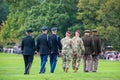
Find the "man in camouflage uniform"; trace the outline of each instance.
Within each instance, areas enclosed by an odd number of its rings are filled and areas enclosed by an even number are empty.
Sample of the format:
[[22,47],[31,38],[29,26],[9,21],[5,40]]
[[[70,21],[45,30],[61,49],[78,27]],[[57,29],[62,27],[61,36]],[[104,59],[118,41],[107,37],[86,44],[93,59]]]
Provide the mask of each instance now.
[[78,36],[80,36],[80,31],[78,30],[76,30],[75,35],[72,39],[73,43],[75,47],[75,51],[72,55],[72,67],[75,73],[77,71],[80,65],[80,61],[82,57],[82,54],[84,54],[84,50],[85,51],[82,39]]
[[70,66],[71,59],[71,55],[73,51],[74,47],[71,39],[70,38],[70,32],[68,30],[66,33],[66,37],[61,40],[62,46],[62,67],[64,72],[67,72]]
[[82,37],[83,43],[85,47],[85,52],[83,56],[83,60],[84,72],[90,72],[91,71],[92,59],[92,54],[93,50],[92,43],[92,39],[89,34],[90,34],[90,30],[85,30],[85,35]]

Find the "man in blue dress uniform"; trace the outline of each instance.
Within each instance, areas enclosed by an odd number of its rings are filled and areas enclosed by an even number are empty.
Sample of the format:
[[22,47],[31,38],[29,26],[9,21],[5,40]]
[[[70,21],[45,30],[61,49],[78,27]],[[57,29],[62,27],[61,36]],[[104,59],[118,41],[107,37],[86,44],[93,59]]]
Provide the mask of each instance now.
[[21,48],[21,49],[23,53],[24,62],[25,66],[25,70],[24,74],[29,74],[29,70],[31,66],[33,60],[35,48],[35,41],[33,37],[31,36],[32,30],[30,29],[29,28],[26,32],[27,36],[22,39]]
[[37,50],[40,54],[41,62],[40,72],[38,73],[42,74],[40,73],[45,73],[45,67],[47,60],[48,56],[50,53],[50,42],[48,34],[47,36],[48,28],[47,26],[44,26],[40,29],[42,29],[42,33],[44,34],[39,35],[37,39]]
[[57,57],[59,54],[60,51],[61,53],[62,46],[60,37],[57,36],[57,27],[54,27],[50,30],[52,31],[52,35],[50,37],[51,50],[50,59],[50,72],[53,73],[54,73],[54,72],[56,65],[57,61]]

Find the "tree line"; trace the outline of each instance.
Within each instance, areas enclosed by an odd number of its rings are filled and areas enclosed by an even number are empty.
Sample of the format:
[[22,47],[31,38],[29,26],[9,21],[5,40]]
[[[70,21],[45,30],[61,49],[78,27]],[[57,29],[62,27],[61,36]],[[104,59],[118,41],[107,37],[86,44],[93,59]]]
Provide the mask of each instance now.
[[109,45],[113,46],[115,50],[120,50],[120,5],[120,0],[0,0],[0,44],[4,45],[8,43],[13,42],[20,43],[20,42],[22,38],[25,34],[25,30],[28,28],[32,28],[34,30],[33,35],[36,38],[41,32],[40,28],[44,25],[47,25],[51,30],[51,27],[56,26],[59,28],[58,35],[61,37],[63,37],[65,33],[66,30],[70,30],[72,32],[72,36],[74,35],[74,31],[78,28],[81,32],[82,37],[85,29],[91,29],[89,30],[96,29],[98,30],[98,34],[101,38],[104,44],[103,43],[104,46]]

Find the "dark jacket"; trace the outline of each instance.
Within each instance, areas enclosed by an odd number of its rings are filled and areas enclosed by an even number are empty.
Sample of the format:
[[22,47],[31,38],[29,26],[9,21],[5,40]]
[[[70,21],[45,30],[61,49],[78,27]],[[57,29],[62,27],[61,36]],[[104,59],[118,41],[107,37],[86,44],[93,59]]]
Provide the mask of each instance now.
[[85,54],[88,55],[92,54],[93,52],[92,39],[90,36],[83,36],[82,38],[85,49]]
[[46,34],[41,34],[43,35],[39,35],[37,39],[37,51],[41,52],[39,53],[42,54],[50,54],[50,48],[51,50],[50,44],[50,40],[48,35]]
[[23,55],[34,55],[35,47],[35,42],[34,38],[31,37],[33,36],[27,36],[22,39],[21,48],[22,52],[23,50]]
[[50,37],[51,50],[51,52],[59,54],[57,53],[59,53],[58,50],[59,49],[61,53],[62,46],[60,37],[56,36],[58,35],[52,34]]
[[96,53],[93,55],[99,55],[100,52],[101,54],[101,43],[99,37],[95,36],[92,36],[92,41],[93,51]]

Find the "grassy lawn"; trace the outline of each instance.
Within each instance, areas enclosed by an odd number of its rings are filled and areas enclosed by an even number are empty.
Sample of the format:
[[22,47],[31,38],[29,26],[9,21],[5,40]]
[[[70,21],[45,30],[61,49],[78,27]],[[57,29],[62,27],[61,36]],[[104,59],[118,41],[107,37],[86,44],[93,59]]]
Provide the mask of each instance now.
[[35,56],[34,59],[33,63],[31,68],[30,75],[25,75],[23,74],[24,70],[23,58],[22,55],[12,54],[8,54],[0,53],[0,80],[120,80],[120,62],[118,61],[111,61],[101,60],[99,61],[99,65],[98,72],[96,73],[92,73],[94,72],[87,73],[83,72],[83,68],[82,61],[78,72],[74,73],[73,74],[72,68],[71,66],[68,73],[64,73],[62,70],[61,62],[61,58],[58,58],[58,62],[56,68],[55,73],[53,74],[50,73],[49,58],[47,64],[47,66],[46,64],[47,69],[45,74],[39,74],[40,61],[39,56]]

